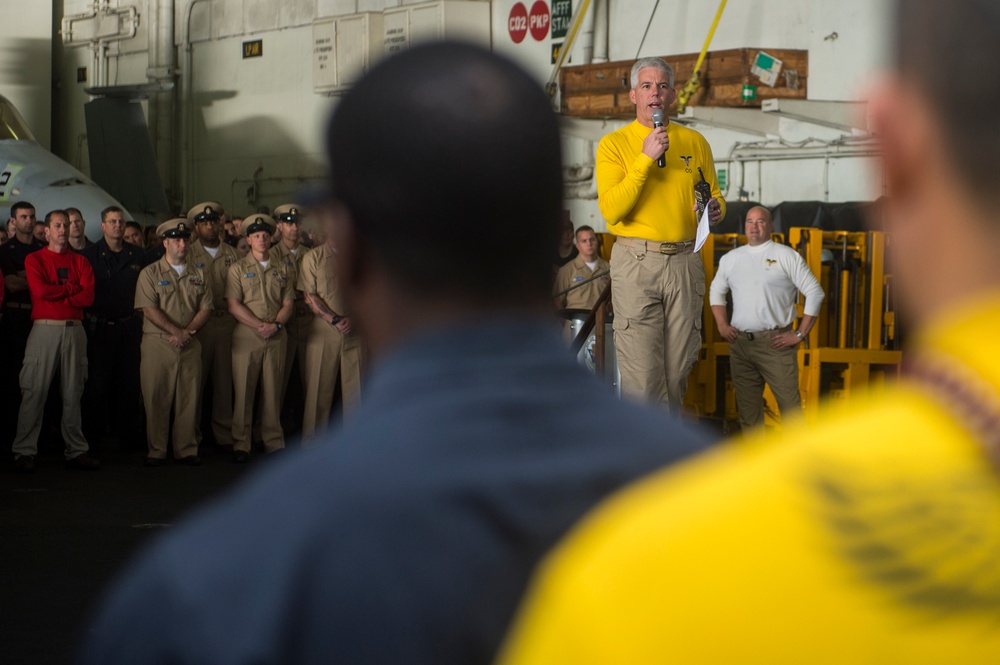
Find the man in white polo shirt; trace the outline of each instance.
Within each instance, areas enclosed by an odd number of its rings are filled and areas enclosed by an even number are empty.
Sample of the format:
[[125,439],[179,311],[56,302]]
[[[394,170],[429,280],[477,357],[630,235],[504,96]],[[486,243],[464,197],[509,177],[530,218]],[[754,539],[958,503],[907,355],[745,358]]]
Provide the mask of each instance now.
[[[721,335],[730,343],[730,365],[742,430],[746,431],[764,422],[763,393],[765,382],[772,388],[783,420],[802,411],[798,380],[798,361],[796,347],[808,334],[818,315],[824,296],[822,288],[800,255],[789,247],[772,241],[773,222],[769,210],[758,206],[748,210],[745,227],[748,244],[723,255],[710,290],[710,305]],[[795,303],[799,290],[805,295],[804,314],[798,330],[791,329],[797,314]],[[726,294],[732,290],[733,315],[731,324],[727,317]]]

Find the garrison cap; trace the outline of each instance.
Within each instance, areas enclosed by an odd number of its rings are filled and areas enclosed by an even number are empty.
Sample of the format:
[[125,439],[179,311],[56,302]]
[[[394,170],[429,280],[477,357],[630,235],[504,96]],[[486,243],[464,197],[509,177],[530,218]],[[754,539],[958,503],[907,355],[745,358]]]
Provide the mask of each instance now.
[[274,217],[278,222],[293,223],[300,223],[304,215],[302,206],[298,204],[292,203],[279,206],[274,210]]
[[191,227],[186,218],[178,217],[169,220],[160,224],[157,228],[156,234],[164,238],[189,238],[191,234]]
[[244,220],[242,227],[244,234],[247,238],[254,233],[262,231],[266,231],[272,236],[275,231],[275,222],[273,218],[267,215],[261,214],[254,214]]
[[225,211],[220,203],[213,201],[207,201],[196,205],[188,211],[187,216],[188,221],[192,224],[202,221],[211,220],[219,220]]

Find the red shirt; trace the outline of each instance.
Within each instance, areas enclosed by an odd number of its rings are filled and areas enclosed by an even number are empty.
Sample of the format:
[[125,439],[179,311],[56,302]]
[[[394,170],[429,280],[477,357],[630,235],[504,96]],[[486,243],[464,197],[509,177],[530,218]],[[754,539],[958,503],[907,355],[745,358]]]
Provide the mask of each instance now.
[[84,308],[93,304],[95,281],[93,271],[88,261],[82,256],[72,251],[68,247],[61,253],[57,253],[46,247],[29,255],[25,260],[25,270],[32,302],[32,319],[83,320]]

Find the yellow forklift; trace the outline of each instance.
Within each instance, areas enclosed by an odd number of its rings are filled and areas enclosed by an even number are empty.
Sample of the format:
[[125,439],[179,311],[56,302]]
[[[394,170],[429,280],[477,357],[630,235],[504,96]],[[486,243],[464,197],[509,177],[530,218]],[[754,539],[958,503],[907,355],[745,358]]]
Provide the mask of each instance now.
[[[868,390],[876,389],[898,376],[902,355],[899,349],[891,272],[885,268],[889,237],[881,232],[826,231],[819,228],[790,228],[787,243],[800,253],[822,286],[826,295],[819,318],[798,351],[799,379],[806,419],[814,416],[822,397],[845,401]],[[690,376],[684,410],[693,415],[723,421],[725,431],[737,429],[737,410],[728,367],[729,345],[718,333],[710,308],[707,288],[703,324],[703,346],[699,360]],[[747,242],[742,234],[711,234],[701,251],[708,286],[714,278],[721,256]],[[773,394],[765,390],[766,425],[781,426]],[[773,234],[772,240],[785,243],[784,234]],[[798,305],[800,318],[803,305],[801,295]]]

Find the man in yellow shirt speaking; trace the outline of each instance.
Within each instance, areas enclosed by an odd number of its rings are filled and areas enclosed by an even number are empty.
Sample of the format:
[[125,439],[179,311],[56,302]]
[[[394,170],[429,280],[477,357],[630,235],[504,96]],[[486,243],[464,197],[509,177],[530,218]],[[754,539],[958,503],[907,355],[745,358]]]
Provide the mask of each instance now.
[[600,209],[610,232],[617,236],[611,258],[612,296],[616,345],[623,393],[661,403],[678,414],[687,388],[687,379],[701,348],[701,325],[706,278],[699,254],[693,250],[698,218],[694,186],[705,178],[712,192],[707,205],[710,222],[717,223],[725,215],[725,203],[719,190],[713,157],[707,141],[694,130],[669,122],[667,111],[676,98],[673,69],[660,58],[642,58],[632,66],[630,99],[636,106],[636,121],[602,138],[595,159]]
[[886,196],[879,212],[893,242],[897,296],[911,326],[905,355],[908,371],[899,385],[823,413],[817,423],[785,427],[778,442],[755,438],[659,473],[612,498],[590,516],[544,564],[501,660],[504,665],[547,663],[685,663],[837,663],[1000,663],[1000,354],[1000,267],[994,243],[1000,221],[995,200],[1000,186],[1000,39],[1000,4],[986,0],[898,0],[895,20],[894,71],[875,89],[867,110],[881,143]]

